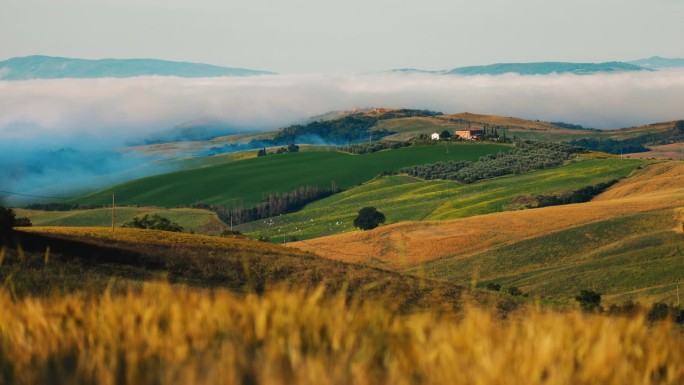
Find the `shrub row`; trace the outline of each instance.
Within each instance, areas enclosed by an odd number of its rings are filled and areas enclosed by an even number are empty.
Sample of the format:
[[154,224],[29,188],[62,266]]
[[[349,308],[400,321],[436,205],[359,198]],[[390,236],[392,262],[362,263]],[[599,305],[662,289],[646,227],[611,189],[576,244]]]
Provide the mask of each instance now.
[[434,164],[429,164],[409,167],[401,169],[398,173],[403,173],[423,179],[430,180],[438,179],[455,180],[465,183],[471,183],[481,180],[509,174],[517,174],[533,170],[548,168],[560,165],[574,154],[585,151],[578,147],[560,143],[528,141],[516,141],[516,151],[505,153],[491,154],[480,158],[478,162],[460,161],[438,162]]

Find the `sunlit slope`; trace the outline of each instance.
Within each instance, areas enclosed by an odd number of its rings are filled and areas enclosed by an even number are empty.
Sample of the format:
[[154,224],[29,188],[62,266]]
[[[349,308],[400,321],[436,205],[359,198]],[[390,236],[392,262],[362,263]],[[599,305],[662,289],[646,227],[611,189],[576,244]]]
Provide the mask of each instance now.
[[[157,214],[179,224],[184,230],[199,233],[216,233],[226,229],[226,225],[221,221],[213,211],[186,208],[178,209],[160,209],[152,207],[117,207],[114,214],[116,226],[121,226],[135,217],[140,217],[147,214],[152,215]],[[112,208],[63,211],[43,211],[37,210],[15,209],[18,216],[27,216],[34,226],[100,227],[106,227],[111,226],[112,214]]]
[[604,299],[610,302],[621,302],[630,299],[645,303],[656,301],[677,303],[676,285],[684,279],[684,237],[680,231],[673,231],[675,224],[681,225],[681,221],[670,208],[653,212],[642,212],[576,226],[474,253],[464,257],[459,255],[435,260],[414,271],[423,270],[430,276],[438,277],[455,282],[468,282],[476,274],[482,287],[491,282],[496,282],[504,287],[517,286],[530,293],[542,296],[573,298],[580,290],[590,288],[603,294]]
[[293,236],[301,240],[355,230],[352,223],[359,210],[366,206],[374,206],[386,215],[388,224],[406,221],[439,220],[453,219],[517,209],[522,206],[511,201],[522,195],[568,191],[626,176],[644,162],[613,159],[581,159],[564,166],[521,174],[501,177],[470,184],[464,184],[454,181],[426,181],[406,176],[396,176],[384,177],[310,204],[298,212],[252,223],[240,227],[252,237],[264,236],[276,241],[290,241]]
[[[619,183],[594,201],[587,203],[490,214],[443,222],[407,222],[386,226],[367,232],[357,232],[299,242],[292,245],[305,250],[313,250],[326,257],[360,263],[378,264],[399,269],[414,269],[422,263],[429,262],[424,268],[430,275],[465,282],[478,275],[482,280],[497,280],[508,283],[517,282],[528,290],[537,290],[537,294],[562,294],[568,296],[589,282],[578,278],[580,270],[596,270],[592,263],[608,265],[611,258],[615,266],[624,266],[629,261],[637,273],[625,278],[623,283],[605,284],[601,286],[616,296],[632,290],[643,290],[684,279],[684,270],[679,268],[684,262],[684,239],[680,229],[682,217],[679,208],[684,207],[684,164],[671,162],[651,166],[635,176]],[[594,286],[609,279],[604,271],[595,275]],[[544,278],[535,278],[542,271],[559,270]],[[562,269],[574,266],[578,268],[574,277]],[[661,258],[663,263],[652,263],[653,259]],[[554,248],[566,248],[562,254]],[[670,271],[664,276],[659,269]],[[592,260],[582,264],[583,257]]]
[[483,144],[453,143],[446,146],[423,145],[362,155],[353,155],[337,152],[304,152],[253,158],[144,178],[120,185],[77,199],[72,203],[85,204],[108,204],[115,193],[120,204],[170,207],[193,204],[199,201],[230,207],[250,207],[260,201],[269,193],[288,192],[304,186],[317,186],[329,189],[332,183],[343,189],[365,182],[382,172],[396,170],[406,166],[452,160],[478,160],[482,155],[512,150],[511,146],[495,144]]
[[101,293],[109,288],[117,291],[138,287],[145,282],[164,280],[172,283],[212,289],[222,288],[241,293],[250,292],[260,293],[276,287],[312,291],[324,284],[326,296],[345,290],[350,296],[361,299],[390,294],[395,302],[406,310],[434,306],[457,309],[467,300],[487,306],[505,302],[509,309],[517,306],[511,299],[477,290],[466,290],[460,285],[390,271],[331,260],[297,249],[237,236],[221,237],[138,229],[120,229],[49,227],[25,228],[0,242],[0,288],[9,287],[15,297],[53,295],[81,291]]

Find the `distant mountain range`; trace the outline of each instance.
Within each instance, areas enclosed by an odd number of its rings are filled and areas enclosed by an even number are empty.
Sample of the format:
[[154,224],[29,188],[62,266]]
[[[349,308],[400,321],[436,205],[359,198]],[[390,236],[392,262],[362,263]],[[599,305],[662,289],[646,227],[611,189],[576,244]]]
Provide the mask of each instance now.
[[[121,78],[141,76],[173,76],[189,78],[231,76],[247,76],[275,74],[271,72],[240,68],[223,67],[198,63],[181,62],[152,59],[107,59],[93,60],[43,56],[14,57],[0,62],[0,80],[58,79],[63,78],[101,78],[106,77]],[[409,68],[391,70],[390,72],[411,74],[416,73],[439,75],[499,75],[510,73],[525,75],[536,75],[573,73],[581,75],[599,73],[650,71],[672,68],[684,67],[684,59],[655,57],[625,62],[585,63],[555,62],[511,63],[502,63],[487,65],[461,67],[449,70],[431,71]]]
[[500,75],[508,73],[514,73],[524,75],[543,75],[556,73],[560,74],[569,73],[583,75],[587,74],[604,73],[646,71],[652,71],[660,69],[684,67],[684,59],[668,59],[655,56],[655,57],[627,62],[581,63],[559,62],[510,63],[501,63],[488,65],[460,67],[451,70],[435,71],[428,71],[411,68],[396,69],[391,71],[397,73],[416,73],[446,75]]
[[523,75],[543,75],[556,73],[590,74],[602,72],[619,72],[642,71],[648,71],[649,69],[631,64],[619,62],[593,63],[542,62],[537,63],[504,63],[481,66],[473,66],[457,68],[444,73],[448,75],[499,75],[509,73],[515,73]]
[[173,76],[189,78],[231,76],[249,76],[270,74],[274,73],[248,69],[223,67],[204,64],[150,59],[110,59],[92,60],[42,56],[27,56],[14,58],[0,62],[0,80],[58,79],[63,78],[100,78],[107,77],[120,78],[155,75],[160,76]]
[[635,60],[627,63],[651,69],[656,69],[675,68],[684,67],[684,59],[676,58],[663,58],[658,56],[654,56],[650,58]]

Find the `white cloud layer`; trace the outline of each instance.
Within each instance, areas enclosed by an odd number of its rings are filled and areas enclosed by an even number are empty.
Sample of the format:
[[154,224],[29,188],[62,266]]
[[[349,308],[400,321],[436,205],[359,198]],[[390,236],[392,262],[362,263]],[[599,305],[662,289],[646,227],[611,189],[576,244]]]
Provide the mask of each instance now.
[[[631,126],[684,118],[684,70],[579,76],[573,75],[523,76],[514,75],[469,77],[395,74],[341,75],[285,75],[196,79],[146,77],[123,79],[71,79],[0,82],[0,164],[0,178],[16,181],[27,180],[26,167],[20,167],[32,150],[53,151],[63,148],[112,150],[127,142],[141,140],[188,121],[200,120],[217,121],[228,127],[255,130],[267,130],[285,126],[328,111],[377,106],[428,109],[446,113],[469,112],[573,123],[603,129]],[[42,186],[39,179],[33,178],[30,185],[20,184],[22,188],[33,190]],[[14,164],[14,174],[10,179],[3,175]],[[54,170],[47,174],[42,167],[41,172],[55,181]]]
[[87,136],[113,139],[128,139],[164,130],[185,122],[200,119],[216,120],[237,128],[272,129],[315,115],[333,110],[378,106],[432,109],[447,113],[466,111],[547,120],[561,120],[604,129],[636,125],[680,118],[684,118],[684,70],[583,76],[569,75],[534,76],[433,76],[394,74],[352,75],[291,75],[232,78],[191,79],[152,77],[121,79],[71,79],[0,82],[0,138],[63,137]]

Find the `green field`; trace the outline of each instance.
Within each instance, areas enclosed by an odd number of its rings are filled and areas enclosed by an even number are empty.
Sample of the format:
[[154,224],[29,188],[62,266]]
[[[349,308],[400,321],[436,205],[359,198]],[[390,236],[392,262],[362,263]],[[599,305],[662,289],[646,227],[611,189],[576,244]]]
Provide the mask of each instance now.
[[[116,218],[115,225],[120,227],[126,222],[137,216],[157,214],[176,222],[183,227],[184,231],[200,233],[215,233],[226,229],[226,225],[218,219],[215,213],[206,210],[190,209],[161,209],[150,207],[117,207],[115,214]],[[111,227],[112,213],[111,207],[98,209],[63,211],[44,211],[19,209],[15,210],[18,216],[28,216],[34,226],[96,227]]]
[[491,282],[499,283],[504,288],[516,286],[533,295],[570,298],[582,289],[591,288],[603,294],[607,302],[620,303],[628,299],[648,302],[656,300],[668,303],[676,303],[676,285],[684,280],[684,234],[672,231],[672,209],[632,215],[588,224],[520,241],[478,254],[439,259],[425,264],[420,270],[429,276],[463,284],[469,283],[475,273],[481,278],[479,286],[484,287]]
[[343,190],[368,181],[384,171],[393,171],[407,166],[453,160],[478,160],[482,155],[512,150],[512,146],[492,144],[451,143],[442,145],[418,145],[406,148],[363,155],[352,155],[333,151],[292,153],[226,162],[199,168],[154,176],[133,181],[82,197],[70,203],[104,205],[110,203],[112,194],[116,194],[117,201],[124,205],[156,206],[171,207],[192,204],[200,201],[228,207],[249,207],[259,202],[269,193],[288,192],[303,186],[316,186],[327,188],[333,183]]
[[613,159],[582,159],[560,167],[517,175],[510,175],[467,185],[453,181],[425,181],[405,176],[384,177],[313,203],[298,212],[244,225],[241,229],[253,237],[263,236],[275,241],[289,240],[293,237],[307,239],[355,230],[352,223],[359,209],[365,206],[373,206],[386,215],[387,224],[405,221],[440,220],[459,218],[521,208],[510,201],[517,197],[528,194],[568,191],[629,175],[642,161]]

